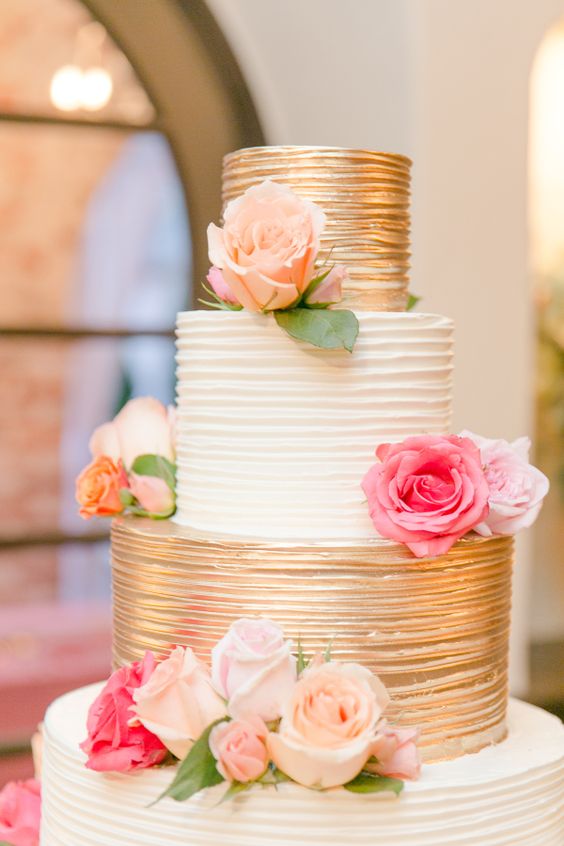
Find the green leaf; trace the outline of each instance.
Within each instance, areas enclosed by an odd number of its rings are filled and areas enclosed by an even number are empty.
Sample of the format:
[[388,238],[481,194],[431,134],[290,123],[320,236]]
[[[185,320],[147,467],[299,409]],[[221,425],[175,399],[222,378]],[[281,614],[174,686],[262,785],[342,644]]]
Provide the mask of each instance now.
[[298,643],[297,666],[297,673],[298,677],[304,670],[307,666],[308,662],[303,651],[302,642],[301,644],[301,639],[298,635]]
[[303,308],[296,308],[288,310],[273,312],[279,326],[287,332],[291,337],[308,342],[317,347],[327,349],[343,348],[352,352],[359,330],[358,320],[352,310],[328,309],[319,310]]
[[202,286],[205,292],[213,298],[213,302],[207,301],[200,298],[199,297],[198,302],[209,307],[220,310],[233,311],[241,311],[244,307],[238,303],[229,303],[223,300],[210,288],[208,288],[204,283]]
[[207,787],[217,785],[225,780],[216,767],[216,761],[209,748],[209,735],[216,724],[223,721],[222,717],[209,726],[194,744],[185,759],[180,763],[175,777],[171,784],[158,798],[154,804],[167,796],[177,801],[183,801]]
[[331,652],[334,640],[335,640],[335,634],[329,641],[324,653],[324,658],[325,662],[327,662],[331,661]]
[[273,771],[273,775],[276,783],[280,783],[289,782],[293,780],[285,773],[276,767],[274,767]]
[[366,794],[380,792],[392,792],[396,795],[399,795],[403,789],[404,785],[402,780],[382,776],[374,775],[363,771],[354,779],[344,785],[344,788],[352,792]]
[[[127,508],[135,503],[135,499],[133,495],[129,489],[125,488],[121,488],[119,491],[119,497],[122,504]],[[2,846],[1,842],[0,846]]]
[[247,790],[252,786],[252,782],[243,783],[235,781],[233,781],[228,788],[220,800],[218,804],[219,805],[231,800],[241,793]]
[[158,477],[164,480],[172,491],[175,491],[176,477],[176,466],[163,456],[151,454],[146,454],[137,457],[133,463],[131,470],[139,475]]
[[406,311],[410,311],[415,308],[417,304],[421,299],[421,297],[410,293],[408,299],[406,307]]

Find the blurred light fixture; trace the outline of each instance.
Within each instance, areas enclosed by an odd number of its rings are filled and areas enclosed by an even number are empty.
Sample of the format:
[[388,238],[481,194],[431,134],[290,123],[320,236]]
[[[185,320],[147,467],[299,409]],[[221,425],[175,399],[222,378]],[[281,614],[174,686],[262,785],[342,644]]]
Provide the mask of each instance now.
[[62,111],[73,111],[79,109],[81,104],[82,71],[77,66],[71,65],[67,65],[58,69],[51,80],[50,91],[51,101],[56,108]]
[[81,84],[81,104],[84,109],[90,111],[96,111],[101,109],[106,106],[110,99],[113,91],[113,85],[112,78],[108,71],[103,68],[97,67],[93,67],[83,72]]

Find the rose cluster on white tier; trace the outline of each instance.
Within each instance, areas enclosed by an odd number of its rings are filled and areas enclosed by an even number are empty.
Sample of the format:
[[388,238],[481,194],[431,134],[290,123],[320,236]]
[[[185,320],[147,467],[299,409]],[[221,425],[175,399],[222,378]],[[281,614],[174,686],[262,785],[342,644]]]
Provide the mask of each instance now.
[[375,445],[423,432],[440,433],[449,430],[451,411],[453,324],[443,316],[414,313],[358,313],[360,329],[354,352],[319,349],[293,339],[282,333],[271,316],[246,312],[195,312],[179,314],[177,332],[177,512],[175,521],[200,532],[274,538],[365,538],[375,536],[360,483],[373,460]]

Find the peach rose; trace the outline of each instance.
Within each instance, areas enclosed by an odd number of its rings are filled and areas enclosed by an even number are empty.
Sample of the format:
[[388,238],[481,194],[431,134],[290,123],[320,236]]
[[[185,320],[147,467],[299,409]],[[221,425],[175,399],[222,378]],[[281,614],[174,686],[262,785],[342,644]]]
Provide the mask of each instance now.
[[295,781],[307,787],[326,788],[343,785],[358,775],[368,760],[378,731],[378,724],[389,701],[388,694],[379,679],[363,666],[352,663],[329,662],[304,673],[296,685],[293,695],[285,707],[278,733],[269,733],[268,747],[271,758],[278,768]]
[[211,224],[208,228],[208,250],[211,263],[222,271],[223,279],[235,299],[247,309],[254,311],[282,309],[290,307],[305,290],[312,277],[314,264],[319,248],[319,238],[325,224],[325,215],[318,206],[299,197],[288,187],[267,180],[261,184],[250,188],[240,197],[230,202],[225,209],[223,229]]
[[402,779],[415,780],[420,776],[421,762],[417,747],[417,742],[419,735],[419,730],[414,728],[397,728],[386,724],[381,729],[371,748],[371,757],[375,758],[378,762],[366,764],[365,769],[375,774]]
[[162,456],[174,463],[175,458],[175,445],[174,438],[175,416],[174,408],[168,409],[156,399],[149,397],[141,397],[129,401],[112,421],[97,428],[91,437],[89,446],[93,456],[106,455],[116,461],[120,458],[128,470],[139,455],[149,454]]
[[210,733],[209,742],[209,747],[217,763],[217,769],[224,778],[229,781],[236,781],[244,783],[256,780],[265,773],[268,763],[268,754],[265,743],[269,730],[259,717],[250,717],[246,720],[225,721],[215,726]]
[[142,724],[157,737],[176,757],[183,759],[188,753],[194,742],[211,723],[226,715],[225,703],[212,687],[208,667],[196,658],[191,649],[176,647],[167,659],[158,664],[147,682],[133,692],[134,704],[133,710]]
[[146,476],[140,475],[130,472],[129,477],[129,486],[131,492],[143,509],[152,515],[157,516],[167,516],[173,512],[175,505],[175,497],[174,493],[166,482],[161,478],[153,476]]
[[41,809],[41,791],[39,782],[34,779],[24,781],[7,783],[0,792],[0,840],[13,846],[38,846],[39,840]]
[[549,480],[540,470],[529,463],[530,440],[526,437],[522,437],[510,443],[502,439],[489,439],[464,430],[460,436],[472,440],[479,449],[486,479],[489,486],[489,512],[484,521],[474,527],[474,531],[484,536],[513,534],[520,530],[531,526],[538,516],[543,500],[549,489]]
[[406,544],[416,557],[444,555],[456,541],[485,519],[488,513],[488,485],[482,468],[479,450],[470,439],[451,435],[421,435],[408,438],[401,443],[380,445],[375,453],[381,462],[371,467],[361,483],[367,498],[371,518],[377,531],[384,537]]
[[81,507],[79,513],[85,520],[95,516],[112,516],[120,513],[125,509],[119,495],[120,488],[128,488],[128,480],[121,461],[114,462],[111,458],[105,455],[98,455],[81,473],[76,480],[76,498]]
[[266,721],[276,720],[281,714],[283,705],[293,691],[296,679],[296,660],[291,653],[291,641],[285,641],[282,630],[274,623],[263,618],[237,620],[212,650],[212,680],[217,691],[228,700],[228,713],[234,718],[243,719],[255,714]]

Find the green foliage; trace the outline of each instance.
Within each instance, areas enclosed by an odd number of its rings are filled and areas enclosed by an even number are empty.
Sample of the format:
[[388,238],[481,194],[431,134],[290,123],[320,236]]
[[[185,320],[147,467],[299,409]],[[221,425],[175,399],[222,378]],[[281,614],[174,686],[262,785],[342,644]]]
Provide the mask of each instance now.
[[216,762],[209,748],[209,736],[214,726],[223,720],[220,719],[210,725],[193,745],[185,759],[179,765],[175,778],[165,792],[156,800],[157,802],[167,796],[177,801],[183,801],[207,787],[217,785],[225,780],[216,767]]
[[150,454],[146,454],[137,457],[133,463],[131,470],[138,475],[157,477],[163,479],[171,490],[175,492],[176,476],[176,466],[163,456]]
[[351,781],[344,785],[345,789],[355,793],[366,794],[380,792],[391,792],[398,796],[403,789],[404,785],[402,780],[382,776],[374,775],[363,771]]
[[421,299],[421,297],[410,293],[408,299],[406,307],[406,311],[410,311],[414,309],[417,304]]
[[308,342],[317,347],[325,349],[332,349],[343,348],[352,353],[359,329],[358,321],[353,311],[337,309],[320,309],[294,308],[283,311],[275,311],[274,316],[279,326],[287,332],[291,337]]

